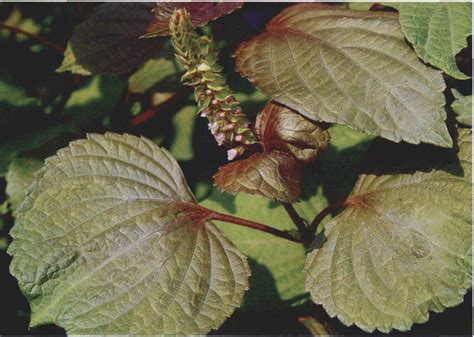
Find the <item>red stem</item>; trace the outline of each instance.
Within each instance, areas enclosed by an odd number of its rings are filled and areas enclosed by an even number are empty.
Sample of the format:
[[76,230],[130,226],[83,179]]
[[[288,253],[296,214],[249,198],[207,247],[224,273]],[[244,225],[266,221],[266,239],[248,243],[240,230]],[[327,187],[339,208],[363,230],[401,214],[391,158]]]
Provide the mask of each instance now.
[[223,214],[208,210],[211,212],[208,218],[210,220],[216,220],[223,221],[236,224],[268,233],[281,238],[294,242],[298,243],[302,243],[302,241],[296,238],[286,231],[282,231],[272,227],[262,224],[229,215]]
[[336,202],[323,209],[320,213],[316,215],[316,216],[312,222],[310,227],[310,231],[313,233],[315,232],[318,226],[321,222],[327,215],[331,214],[341,207],[345,207],[349,205],[350,203],[348,199],[344,199]]
[[11,26],[6,24],[2,22],[0,22],[0,28],[8,30],[16,34],[20,34],[24,35],[41,43],[61,53],[63,53],[65,49],[63,47],[56,44],[37,34],[34,34],[23,30],[17,27]]

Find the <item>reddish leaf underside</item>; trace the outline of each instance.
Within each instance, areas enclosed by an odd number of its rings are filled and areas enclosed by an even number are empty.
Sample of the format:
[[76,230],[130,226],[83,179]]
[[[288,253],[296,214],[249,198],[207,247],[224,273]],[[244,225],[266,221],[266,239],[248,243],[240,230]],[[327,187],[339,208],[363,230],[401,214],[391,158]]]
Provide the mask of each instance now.
[[297,200],[300,194],[301,177],[300,170],[300,165],[292,155],[279,151],[272,151],[262,153],[256,153],[252,155],[247,159],[239,160],[220,167],[218,171],[213,177],[215,185],[222,191],[234,194],[238,192],[242,192],[261,195],[270,199],[291,202]]
[[162,47],[163,39],[151,40],[140,39],[141,35],[145,32],[148,24],[153,18],[152,9],[154,4],[146,3],[107,3],[97,7],[91,15],[76,27],[69,42],[69,52],[66,52],[60,71],[70,70],[75,66],[82,66],[88,73],[97,74],[109,74],[124,73],[138,66],[151,57]]
[[175,2],[173,3],[161,2],[156,4],[156,6],[153,11],[154,15],[152,22],[149,25],[143,37],[147,37],[164,36],[169,34],[169,20],[172,14],[175,9],[184,8],[191,14],[193,25],[195,27],[199,27],[204,25],[210,21],[225,15],[242,6],[244,2],[227,2],[217,3],[209,2],[205,3],[199,2]]
[[312,161],[327,147],[330,137],[325,125],[314,122],[286,107],[270,101],[257,117],[255,127],[263,152],[253,154],[247,159],[237,161],[221,167],[214,177],[215,184],[222,191],[232,193],[242,192],[261,195],[269,199],[290,202],[297,200],[300,194],[301,186],[300,168],[302,164],[306,164]]
[[294,111],[282,105],[273,102],[269,102],[257,117],[256,124],[256,129],[259,135],[265,151],[272,150],[280,150],[291,154],[302,163],[308,163],[314,160],[329,145],[330,136],[326,125],[314,122]]

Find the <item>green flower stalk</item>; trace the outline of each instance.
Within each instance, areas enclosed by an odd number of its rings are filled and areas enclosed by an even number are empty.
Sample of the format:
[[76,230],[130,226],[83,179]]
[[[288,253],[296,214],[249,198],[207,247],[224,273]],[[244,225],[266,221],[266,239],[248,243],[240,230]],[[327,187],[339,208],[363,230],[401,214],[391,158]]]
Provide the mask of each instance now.
[[185,84],[194,87],[195,96],[198,106],[198,113],[209,120],[209,128],[219,145],[223,145],[228,148],[228,159],[231,160],[243,153],[246,147],[257,142],[255,135],[249,127],[249,122],[229,88],[225,82],[225,76],[221,74],[222,68],[217,62],[217,51],[213,46],[212,40],[206,36],[199,36],[193,28],[190,15],[186,9],[178,9],[172,15],[170,21],[170,29],[172,41],[175,51],[176,57],[185,68],[186,72],[180,80]]

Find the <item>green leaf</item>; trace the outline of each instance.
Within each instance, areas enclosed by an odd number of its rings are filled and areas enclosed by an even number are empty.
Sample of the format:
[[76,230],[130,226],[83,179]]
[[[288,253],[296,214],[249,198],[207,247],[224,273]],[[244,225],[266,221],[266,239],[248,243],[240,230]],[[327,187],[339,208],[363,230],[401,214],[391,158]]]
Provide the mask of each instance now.
[[104,135],[90,134],[87,139],[75,141],[48,159],[18,211],[19,216],[11,234],[13,241],[8,250],[13,257],[10,269],[30,303],[32,313],[30,326],[54,323],[66,329],[68,334],[203,334],[220,326],[241,302],[244,292],[248,285],[248,266],[245,258],[208,219],[208,211],[196,204],[178,165],[169,153],[145,138],[108,133]]
[[76,56],[76,54],[73,50],[70,41],[65,48],[64,54],[64,58],[60,66],[56,71],[61,72],[69,71],[75,74],[83,75],[86,76],[94,74],[87,66],[80,64]]
[[98,74],[108,74],[125,73],[142,64],[161,48],[164,40],[159,38],[155,39],[139,39],[146,30],[147,26],[153,19],[152,10],[154,3],[107,3],[96,7],[91,15],[84,21],[76,27],[66,49],[63,62],[57,70],[59,72],[69,71],[83,75]]
[[442,70],[451,76],[458,79],[466,79],[471,78],[460,71],[456,65],[455,56],[460,50],[468,46],[466,38],[471,35],[472,17],[472,4],[468,2],[414,3],[394,3],[391,2],[383,4],[395,8],[399,11],[399,18],[402,29],[407,39],[413,46],[417,54],[425,61]]
[[26,189],[33,181],[35,177],[34,173],[43,165],[43,162],[39,160],[28,158],[15,158],[9,166],[6,178],[7,184],[6,191],[13,210],[15,211],[26,196]]
[[0,143],[0,177],[4,177],[8,171],[8,167],[13,159],[21,153],[36,149],[42,146],[53,139],[61,135],[76,132],[77,128],[71,123],[61,126],[56,126],[33,133],[32,134],[13,139]]
[[22,108],[34,106],[40,105],[36,98],[28,96],[25,91],[21,87],[10,84],[0,80],[0,111],[5,111],[5,105],[17,108]]
[[149,60],[136,72],[129,78],[129,90],[133,93],[144,93],[155,86],[155,85],[169,76],[175,74],[177,71],[177,66],[175,62],[171,60],[164,58],[160,58],[158,59],[153,59]]
[[456,119],[459,123],[465,125],[472,126],[472,95],[464,96],[455,89],[452,89],[452,92],[455,98],[454,102],[451,105],[451,107],[456,114],[457,114]]
[[396,142],[404,141],[414,143],[426,142],[449,148],[452,142],[444,122],[446,118],[444,92],[445,85],[441,73],[422,64],[406,42],[400,28],[397,15],[393,13],[357,11],[319,4],[301,4],[287,8],[269,22],[265,32],[239,46],[236,52],[236,66],[239,72],[274,100],[291,108],[313,120],[338,123],[376,136],[380,136]]
[[[66,104],[64,114],[68,116],[68,121],[62,125],[54,126],[25,135],[19,135],[15,138],[9,139],[0,143],[0,177],[5,176],[8,170],[8,166],[14,158],[23,153],[37,149],[54,140],[64,136],[70,137],[75,134],[82,128],[90,124],[97,124],[104,115],[110,113],[114,109],[124,87],[124,81],[114,76],[107,77],[92,77],[85,86],[73,92]],[[55,151],[58,147],[52,148],[49,146],[48,151]]]
[[[215,223],[242,252],[249,257],[252,273],[250,279],[250,289],[245,295],[242,309],[252,311],[264,311],[283,308],[299,304],[308,298],[304,288],[305,275],[301,271],[303,267],[305,258],[305,251],[302,245],[296,244],[267,234],[220,222]],[[295,228],[282,205],[270,201],[260,196],[240,194],[233,196],[220,192],[215,188],[211,195],[199,204],[216,211],[229,213],[236,216],[267,224],[282,230],[291,230]],[[298,203],[298,211],[304,210],[313,217],[321,206],[327,204],[320,189],[315,186],[309,199]]]
[[458,140],[459,149],[458,160],[432,171],[419,171],[412,174],[377,175],[361,175],[348,201],[349,207],[327,225],[325,233],[327,240],[320,249],[316,249],[308,255],[305,268],[308,275],[306,287],[315,302],[323,305],[331,317],[337,316],[345,325],[355,324],[369,333],[375,329],[388,333],[391,329],[408,330],[413,323],[427,322],[429,311],[442,312],[445,308],[455,306],[463,301],[463,296],[471,286],[471,229],[471,203],[472,197],[471,174],[471,130],[460,129]]
[[194,159],[193,138],[193,133],[197,115],[197,108],[191,104],[180,109],[173,117],[172,122],[175,129],[173,136],[173,140],[170,147],[170,151],[175,159],[183,161]]
[[[39,34],[41,31],[41,26],[31,18],[28,18],[24,16],[19,8],[14,8],[6,19],[1,20],[5,25],[19,29],[27,32],[31,34]],[[13,38],[17,41],[25,41],[29,39],[29,37],[23,34],[18,34],[6,29],[0,30],[0,37],[5,38]]]
[[350,9],[359,10],[368,10],[376,3],[372,2],[351,2],[347,5]]

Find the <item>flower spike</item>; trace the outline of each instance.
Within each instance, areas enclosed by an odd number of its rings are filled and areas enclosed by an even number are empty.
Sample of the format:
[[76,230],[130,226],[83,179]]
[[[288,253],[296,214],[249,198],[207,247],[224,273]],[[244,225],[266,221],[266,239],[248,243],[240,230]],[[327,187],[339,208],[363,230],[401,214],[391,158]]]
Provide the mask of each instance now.
[[187,70],[180,80],[185,84],[194,87],[195,96],[198,107],[198,113],[203,117],[207,117],[209,121],[209,128],[219,145],[223,145],[229,149],[229,161],[241,155],[248,146],[257,142],[255,134],[249,127],[249,122],[225,81],[225,76],[221,74],[222,68],[217,62],[217,51],[214,47],[209,37],[198,35],[192,26],[190,14],[186,9],[182,8],[175,11],[171,17],[170,22],[171,37],[177,58]]

